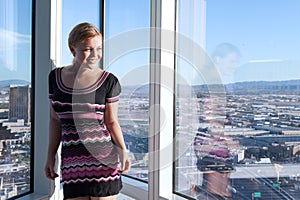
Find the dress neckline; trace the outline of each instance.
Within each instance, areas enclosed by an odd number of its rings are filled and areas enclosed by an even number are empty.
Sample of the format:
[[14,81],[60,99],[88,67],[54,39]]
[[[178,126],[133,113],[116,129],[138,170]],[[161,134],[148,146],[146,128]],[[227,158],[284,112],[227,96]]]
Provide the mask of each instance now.
[[55,72],[56,72],[56,81],[59,88],[61,90],[67,93],[74,94],[84,94],[92,92],[99,88],[103,83],[105,81],[109,74],[110,73],[104,70],[100,77],[98,78],[96,82],[89,86],[84,88],[77,89],[71,88],[65,85],[62,81],[62,71],[63,67],[59,67],[61,68],[57,68]]

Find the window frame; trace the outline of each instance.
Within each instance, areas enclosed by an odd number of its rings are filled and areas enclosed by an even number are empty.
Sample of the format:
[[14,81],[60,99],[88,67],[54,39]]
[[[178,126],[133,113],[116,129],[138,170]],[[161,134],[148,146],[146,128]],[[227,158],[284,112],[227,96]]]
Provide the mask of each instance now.
[[[173,179],[171,178],[173,173],[173,156],[167,156],[170,165],[164,166],[162,160],[166,158],[166,152],[173,155],[173,145],[161,154],[162,141],[169,141],[173,142],[173,128],[167,130],[161,131],[162,121],[162,109],[166,109],[173,112],[174,98],[173,91],[166,92],[161,90],[161,86],[165,84],[174,89],[174,76],[169,77],[161,76],[166,70],[175,70],[175,52],[176,0],[167,0],[161,1],[151,0],[151,48],[150,56],[152,64],[150,68],[150,80],[154,82],[150,88],[150,106],[157,107],[149,113],[152,119],[157,118],[153,127],[150,127],[149,134],[154,136],[149,143],[150,151],[156,152],[149,157],[149,163],[154,163],[150,168],[149,180],[148,184],[123,176],[123,186],[121,193],[129,196],[138,199],[142,196],[147,199],[151,199],[155,197],[158,199],[167,199],[171,198],[178,199],[185,199],[173,193]],[[54,192],[50,199],[59,199],[62,190],[60,184],[56,182],[50,181],[44,176],[44,164],[46,159],[47,151],[45,147],[48,143],[48,132],[49,110],[45,103],[48,102],[47,85],[47,80],[48,74],[54,64],[53,55],[51,58],[52,45],[54,38],[51,38],[52,31],[60,25],[57,22],[61,21],[61,14],[57,17],[53,16],[53,12],[58,14],[60,8],[57,4],[60,0],[48,1],[40,1],[32,0],[34,6],[33,10],[34,14],[33,21],[34,32],[32,34],[34,38],[33,43],[33,65],[34,69],[33,76],[33,83],[40,83],[32,85],[34,88],[33,99],[35,103],[34,108],[34,118],[35,122],[33,127],[35,131],[34,148],[40,152],[33,155],[34,164],[32,192],[30,194],[20,198],[22,200],[35,199],[49,199],[50,195]],[[169,52],[161,51],[163,44],[163,30],[174,31],[174,37],[172,42],[174,47],[174,52]],[[168,127],[174,123],[173,115],[167,122]],[[171,102],[162,101],[165,98],[172,98]],[[104,20],[105,13],[102,12],[102,20],[100,15],[100,22]],[[164,103],[159,107],[154,105],[158,103]],[[170,68],[160,68],[161,64]],[[105,0],[100,0],[103,7]],[[169,181],[165,185],[165,179]],[[55,18],[56,23],[52,24]],[[158,184],[163,182],[164,184]]]
[[44,174],[44,167],[46,156],[46,151],[45,144],[48,144],[48,130],[49,110],[47,106],[45,106],[45,102],[48,102],[47,88],[47,79],[44,78],[48,76],[50,68],[40,66],[51,66],[50,53],[50,21],[51,15],[50,13],[51,1],[42,1],[32,0],[32,72],[32,104],[33,102],[32,111],[32,134],[32,152],[33,152],[31,164],[33,164],[31,178],[31,191],[18,199],[24,200],[35,199],[48,199],[49,183]]
[[31,109],[30,114],[31,122],[30,120],[31,126],[31,133],[30,156],[30,183],[29,191],[23,193],[10,198],[9,199],[9,200],[16,199],[26,199],[28,195],[31,195],[34,191],[34,187],[35,179],[34,181],[35,169],[35,164],[34,160],[35,152],[35,115],[36,117],[35,100],[35,63],[36,59],[35,52],[36,36],[36,32],[35,34],[36,28],[35,24],[36,14],[36,0],[31,0],[31,30],[31,58],[30,56],[31,62],[31,68],[30,66],[31,74],[31,84],[30,101]]

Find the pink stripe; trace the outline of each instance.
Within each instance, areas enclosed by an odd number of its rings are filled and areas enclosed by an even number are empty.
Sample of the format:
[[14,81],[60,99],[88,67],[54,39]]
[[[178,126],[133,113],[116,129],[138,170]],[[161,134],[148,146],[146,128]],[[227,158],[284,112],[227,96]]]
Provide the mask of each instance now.
[[117,174],[117,169],[119,169],[119,165],[117,163],[117,165],[109,167],[110,166],[86,166],[78,167],[78,166],[74,168],[64,169],[62,170],[66,173],[68,173],[72,174],[77,172],[81,172],[89,174],[94,172],[99,173],[105,172],[102,174],[109,172],[110,173],[105,175],[107,176],[111,173],[113,174],[110,174],[113,175]]
[[92,85],[89,87],[81,89],[75,89],[69,88],[64,85],[63,84],[61,78],[61,74],[62,66],[61,68],[57,68],[56,72],[57,84],[60,90],[70,94],[86,94],[94,91],[101,86],[108,76],[109,74],[109,72],[105,71],[102,73],[101,77],[99,77],[98,81],[93,85]]
[[62,130],[64,135],[77,134],[80,132],[80,136],[83,138],[90,136],[95,136],[99,137],[99,132],[102,132],[101,136],[102,135],[109,135],[109,133],[107,131],[106,127],[104,127],[99,124],[98,127],[91,127],[89,130],[88,127],[78,128],[77,130],[71,129],[64,129]]
[[113,177],[106,177],[108,178],[103,177],[99,178],[95,178],[89,179],[91,178],[80,179],[67,181],[63,181],[63,184],[67,184],[81,182],[81,183],[86,182],[105,182],[112,181],[120,179],[120,177],[121,176],[117,175]]
[[103,115],[102,114],[98,114],[94,113],[90,112],[92,113],[81,113],[65,114],[59,114],[60,119],[75,119],[79,118],[92,119],[102,120],[103,119]]
[[100,87],[108,76],[109,74],[110,73],[106,71],[105,70],[100,78],[100,81],[99,79],[98,84],[97,83],[95,87],[98,88]]
[[106,101],[109,103],[117,102],[119,100],[119,96],[115,96],[117,97],[107,98],[106,97]]
[[87,142],[91,143],[92,142],[106,142],[111,140],[111,136],[109,134],[107,135],[102,134],[100,137],[99,135],[89,136],[88,134],[86,135],[82,135],[84,134],[80,133],[80,138],[76,140],[70,139],[72,140],[63,139],[62,142],[67,144],[68,143],[78,143],[79,141],[84,143]]
[[63,103],[58,101],[54,101],[53,100],[52,105],[61,106],[61,107],[66,106],[86,106],[90,108],[103,109],[105,109],[105,105],[94,104],[86,103]]

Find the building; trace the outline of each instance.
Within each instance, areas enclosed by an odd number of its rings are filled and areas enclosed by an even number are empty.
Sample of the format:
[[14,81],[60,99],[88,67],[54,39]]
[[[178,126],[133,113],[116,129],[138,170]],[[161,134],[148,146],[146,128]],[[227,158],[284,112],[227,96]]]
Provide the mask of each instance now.
[[9,112],[8,117],[10,121],[14,121],[18,119],[23,119],[27,123],[31,121],[31,85],[10,85],[9,104]]
[[[9,78],[14,79],[31,80],[32,89],[20,86],[8,88],[6,84],[3,93],[11,91],[11,102],[3,95],[2,112],[3,125],[9,136],[19,135],[28,138],[31,143],[24,140],[27,147],[15,145],[14,138],[6,138],[9,142],[2,143],[10,153],[10,160],[24,161],[21,149],[31,153],[30,172],[6,165],[13,173],[6,175],[8,181],[0,186],[0,199],[41,199],[59,200],[63,199],[59,178],[51,182],[45,177],[44,166],[47,152],[49,123],[48,74],[54,68],[71,64],[72,55],[69,51],[65,37],[72,26],[81,21],[88,21],[97,25],[104,34],[104,44],[103,68],[113,72],[120,80],[123,95],[126,91],[125,82],[130,86],[127,99],[120,96],[120,113],[119,120],[126,136],[132,162],[130,173],[137,176],[127,175],[123,177],[124,186],[121,199],[151,200],[164,199],[217,199],[204,191],[194,194],[190,185],[204,183],[201,172],[197,171],[194,153],[191,145],[200,120],[208,119],[226,122],[227,136],[239,139],[244,142],[242,145],[253,149],[253,156],[260,148],[266,153],[269,142],[279,141],[300,144],[300,139],[295,140],[294,133],[277,133],[277,129],[272,128],[286,129],[292,126],[299,127],[300,87],[293,83],[267,84],[263,81],[300,79],[299,68],[300,55],[295,47],[300,47],[300,38],[297,23],[300,16],[300,1],[245,1],[241,3],[237,1],[177,0],[149,0],[140,1],[104,0],[77,1],[69,0],[5,0],[0,3],[0,18],[5,20],[0,25],[1,50],[0,62],[1,72],[3,84]],[[265,157],[247,158],[245,154],[238,154],[238,160],[244,160],[232,175],[232,190],[236,192],[233,199],[299,199],[300,184],[299,173],[300,157],[295,148],[293,157],[298,156],[299,163],[279,163],[283,168],[277,175],[273,163],[266,163]],[[240,47],[243,59],[236,74],[223,76],[210,64],[210,58],[205,56],[220,42],[229,42]],[[209,85],[204,94],[190,90],[203,82]],[[31,121],[32,133],[21,133],[23,126],[17,122],[24,121],[24,127]],[[232,96],[225,95],[227,88],[222,84],[228,81],[235,85],[227,90]],[[274,154],[280,151],[283,159],[286,152],[281,147],[274,147]],[[145,85],[150,86],[144,90],[148,96],[138,93],[137,89]],[[208,94],[212,94],[211,99],[202,106],[198,106]],[[223,111],[227,111],[229,120],[219,117]],[[22,106],[27,107],[28,113],[23,112]],[[254,163],[260,158],[265,162]],[[31,102],[31,107],[26,103],[26,99]],[[210,116],[202,115],[206,110]],[[13,109],[18,109],[19,113],[15,114]],[[20,185],[26,181],[27,186]]]

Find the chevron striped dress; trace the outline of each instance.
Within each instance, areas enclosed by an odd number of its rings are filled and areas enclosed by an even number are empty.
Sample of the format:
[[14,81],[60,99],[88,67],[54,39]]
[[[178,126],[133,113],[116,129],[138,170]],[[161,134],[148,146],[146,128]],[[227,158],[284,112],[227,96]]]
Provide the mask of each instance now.
[[63,186],[64,199],[87,196],[98,197],[113,195],[118,194],[122,187],[121,177],[119,172],[120,168],[119,160],[116,147],[115,147],[109,132],[104,123],[104,118],[105,104],[115,102],[119,100],[119,96],[121,89],[118,79],[112,74],[106,71],[99,78],[96,83],[87,88],[81,89],[73,89],[65,86],[61,79],[61,72],[62,68],[56,68],[49,73],[49,95],[54,109],[61,121],[62,146],[61,153],[61,178]]

